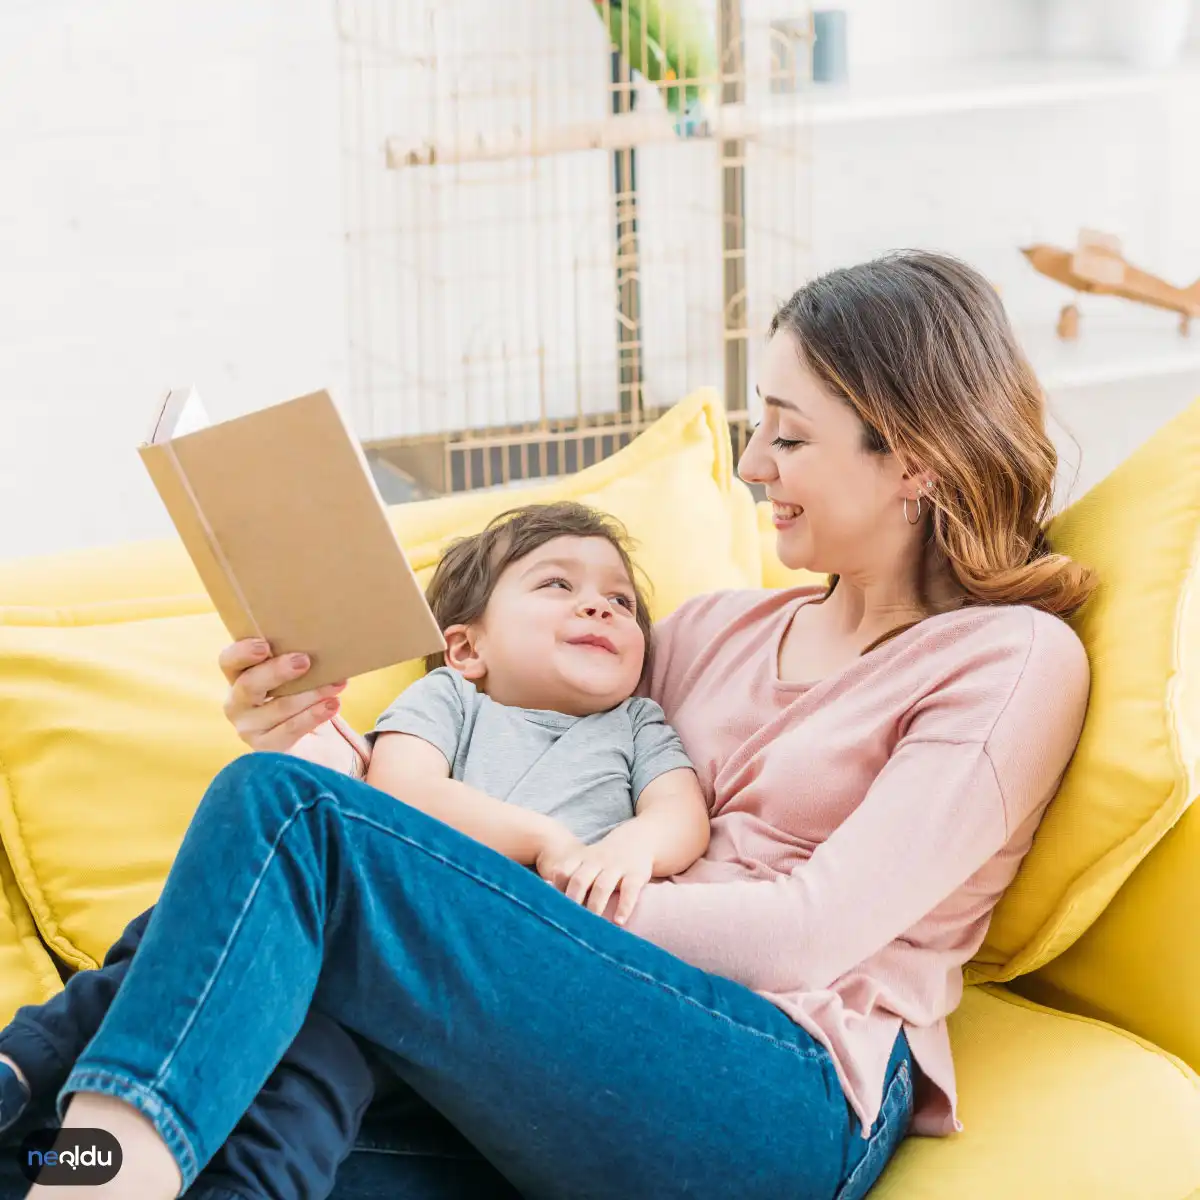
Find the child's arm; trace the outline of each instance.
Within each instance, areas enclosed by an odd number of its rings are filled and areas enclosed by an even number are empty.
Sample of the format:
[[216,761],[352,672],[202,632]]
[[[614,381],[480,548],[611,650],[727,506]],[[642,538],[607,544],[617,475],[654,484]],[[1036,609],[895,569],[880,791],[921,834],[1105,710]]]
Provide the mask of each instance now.
[[669,876],[684,871],[704,853],[709,843],[710,829],[707,807],[695,771],[689,767],[673,769],[653,779],[642,791],[637,800],[635,817],[610,832],[602,841],[605,845],[638,847],[652,857],[654,877]]
[[368,783],[423,811],[519,863],[531,867],[547,847],[573,845],[577,840],[562,824],[552,818],[501,801],[450,777],[450,767],[443,752],[416,735],[384,732],[375,737],[366,778]]
[[631,700],[630,715],[633,731],[633,755],[631,777],[635,817],[603,840],[615,837],[618,845],[639,847],[653,856],[654,876],[668,876],[683,871],[705,852],[709,841],[708,809],[697,777],[678,735],[657,703],[645,698]]
[[682,872],[702,855],[710,840],[707,808],[694,770],[690,766],[674,768],[654,777],[639,793],[634,817],[618,826],[594,844],[553,848],[536,860],[537,871],[572,899],[601,915],[609,914],[611,900],[617,899],[610,916],[618,924],[624,924],[633,912],[643,887],[653,878]]
[[560,852],[551,853],[537,863],[538,870],[565,893],[598,913],[603,913],[613,892],[620,889],[621,902],[615,914],[620,924],[630,915],[643,885],[651,879],[681,873],[706,851],[711,834],[706,804],[693,768],[675,768],[655,777],[639,794],[633,819],[624,822],[590,846],[567,847]]
[[658,704],[644,698],[634,698],[630,711],[633,733],[633,760],[631,766],[631,789],[635,798],[635,815],[592,845],[555,850],[540,857],[535,864],[539,872],[568,896],[599,914],[609,914],[612,897],[618,897],[611,919],[623,925],[632,913],[642,889],[652,878],[679,873],[696,861],[707,848],[710,834],[707,805],[695,773],[679,739]]

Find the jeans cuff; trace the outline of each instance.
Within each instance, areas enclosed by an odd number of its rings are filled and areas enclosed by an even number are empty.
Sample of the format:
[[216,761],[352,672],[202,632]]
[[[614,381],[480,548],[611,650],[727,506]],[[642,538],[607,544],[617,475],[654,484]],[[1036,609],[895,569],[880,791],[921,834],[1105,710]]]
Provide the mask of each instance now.
[[176,1162],[182,1178],[181,1196],[195,1181],[199,1172],[197,1153],[174,1108],[154,1089],[133,1079],[117,1068],[106,1068],[101,1065],[73,1069],[59,1094],[57,1108],[59,1119],[63,1119],[68,1100],[75,1093],[89,1093],[113,1097],[130,1105],[148,1119]]

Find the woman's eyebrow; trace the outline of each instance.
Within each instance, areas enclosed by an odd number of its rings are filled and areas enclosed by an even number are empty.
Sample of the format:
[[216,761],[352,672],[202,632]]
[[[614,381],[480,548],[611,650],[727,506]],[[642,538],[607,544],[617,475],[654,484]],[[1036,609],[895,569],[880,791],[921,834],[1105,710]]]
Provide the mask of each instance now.
[[772,395],[763,396],[756,386],[756,391],[764,404],[768,406],[789,410],[803,417],[807,416],[803,409],[795,403]]

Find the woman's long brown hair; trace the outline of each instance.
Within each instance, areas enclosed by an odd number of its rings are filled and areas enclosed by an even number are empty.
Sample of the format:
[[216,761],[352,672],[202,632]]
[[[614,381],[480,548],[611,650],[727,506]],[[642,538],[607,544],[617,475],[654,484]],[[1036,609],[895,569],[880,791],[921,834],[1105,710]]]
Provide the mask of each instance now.
[[1025,603],[1066,618],[1081,606],[1094,588],[1093,571],[1050,549],[1045,538],[1058,459],[1045,427],[1044,394],[1014,335],[996,291],[980,274],[951,256],[907,250],[823,275],[800,288],[775,314],[770,332],[786,331],[795,338],[801,357],[831,391],[851,405],[863,423],[866,450],[878,454],[894,453],[935,478],[927,564],[944,563],[963,594],[962,603]]

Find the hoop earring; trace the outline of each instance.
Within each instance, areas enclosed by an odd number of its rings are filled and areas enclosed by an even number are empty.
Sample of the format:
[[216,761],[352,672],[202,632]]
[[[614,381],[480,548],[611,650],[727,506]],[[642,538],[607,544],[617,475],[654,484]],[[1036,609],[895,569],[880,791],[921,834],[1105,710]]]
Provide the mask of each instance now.
[[916,517],[912,520],[909,519],[909,498],[905,497],[903,501],[903,506],[904,516],[907,524],[914,526],[921,522],[921,496],[916,497]]

